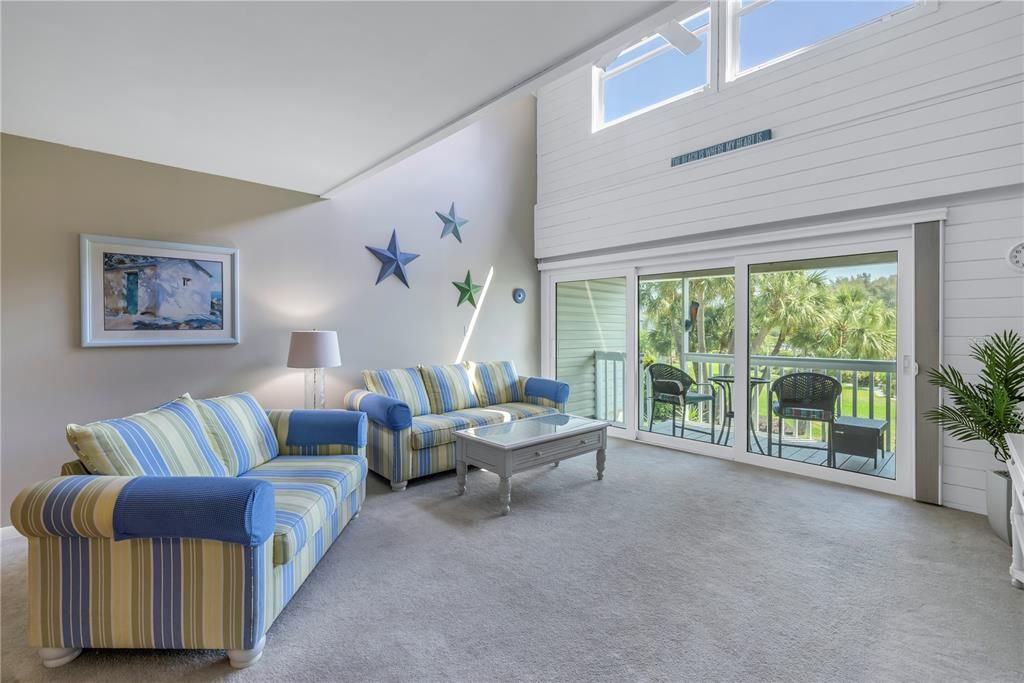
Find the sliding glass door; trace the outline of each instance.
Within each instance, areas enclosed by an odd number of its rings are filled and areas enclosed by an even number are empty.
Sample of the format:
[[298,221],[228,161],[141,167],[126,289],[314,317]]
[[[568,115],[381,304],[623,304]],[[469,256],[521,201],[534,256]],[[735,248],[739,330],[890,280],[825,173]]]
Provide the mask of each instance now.
[[639,374],[638,429],[651,433],[714,445],[729,446],[732,442],[732,396],[735,327],[734,323],[735,279],[732,268],[641,274],[638,279],[638,324]]
[[913,496],[913,392],[902,391],[913,377],[913,239],[910,225],[873,229],[869,237],[799,232],[800,238],[769,238],[763,243],[730,240],[727,247],[704,248],[706,253],[681,253],[677,262],[665,257],[592,271],[546,273],[547,367],[548,373],[571,385],[570,412],[609,421],[622,437],[907,496]]
[[746,446],[749,453],[893,480],[897,474],[897,365],[899,277],[897,251],[757,263],[749,266],[748,332],[748,377],[751,410]]
[[555,378],[569,384],[571,389],[567,411],[572,414],[604,420],[620,427],[625,427],[627,382],[631,378],[626,371],[627,345],[627,277],[602,278],[561,281],[555,284]]
[[913,442],[914,392],[900,389],[913,386],[913,242],[909,229],[888,239],[852,241],[846,244],[783,249],[737,257],[737,325],[745,332],[737,338],[738,363],[744,378],[744,405],[735,411],[745,413],[744,438],[738,440],[735,455],[737,460],[911,497],[914,491]]

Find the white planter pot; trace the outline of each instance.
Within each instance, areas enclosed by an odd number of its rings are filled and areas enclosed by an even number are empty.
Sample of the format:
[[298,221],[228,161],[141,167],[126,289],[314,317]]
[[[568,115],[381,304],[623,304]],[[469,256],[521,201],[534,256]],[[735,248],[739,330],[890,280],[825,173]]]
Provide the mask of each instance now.
[[987,511],[989,523],[994,533],[1007,544],[1011,544],[1011,512],[1013,493],[1012,482],[1008,471],[988,471],[986,479]]

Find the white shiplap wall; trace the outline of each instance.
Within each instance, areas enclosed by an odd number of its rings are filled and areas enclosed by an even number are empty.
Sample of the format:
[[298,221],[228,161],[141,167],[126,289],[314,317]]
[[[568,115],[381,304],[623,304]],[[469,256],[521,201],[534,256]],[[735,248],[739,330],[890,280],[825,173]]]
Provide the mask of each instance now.
[[[1006,250],[1024,235],[1024,2],[940,2],[936,5],[854,33],[711,92],[684,99],[593,134],[591,130],[591,69],[582,69],[541,89],[538,94],[538,200],[535,224],[535,254],[539,259],[560,258],[728,229],[799,220],[841,212],[885,213],[887,204],[948,206],[944,261],[944,360],[973,376],[978,366],[967,356],[971,339],[1009,328],[1024,330],[1024,278],[1005,263]],[[986,446],[945,438],[942,493],[945,505],[984,513],[985,472],[998,466]],[[772,142],[673,169],[668,165],[671,156],[765,128],[774,130]]]
[[[920,8],[848,35],[727,85],[722,90],[689,97],[595,133],[591,131],[592,69],[585,67],[541,89],[538,94],[538,200],[535,223],[535,254],[541,259],[679,237],[692,234],[854,210],[1020,183],[1024,178],[1024,20],[1024,2],[941,2],[936,7]],[[671,169],[670,156],[769,127],[775,136],[771,142]]]
[[[1012,270],[1005,258],[1008,248],[1024,239],[1024,191],[1018,187],[951,201],[945,226],[943,322],[943,361],[955,366],[970,379],[976,379],[980,364],[969,357],[969,345],[976,339],[1007,329],[1024,330],[1024,276]],[[985,471],[999,468],[990,448],[982,442],[960,442],[946,435],[943,446],[942,493],[944,505],[977,512],[985,512]]]

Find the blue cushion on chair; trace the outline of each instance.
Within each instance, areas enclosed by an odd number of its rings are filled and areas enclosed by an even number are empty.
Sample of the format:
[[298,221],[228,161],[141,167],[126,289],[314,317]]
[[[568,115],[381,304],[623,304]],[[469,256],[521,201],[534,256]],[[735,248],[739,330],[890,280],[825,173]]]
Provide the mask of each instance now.
[[784,418],[799,419],[817,421],[828,421],[833,419],[833,415],[832,411],[811,407],[785,406],[780,408],[779,404],[776,400],[772,407],[775,414]]

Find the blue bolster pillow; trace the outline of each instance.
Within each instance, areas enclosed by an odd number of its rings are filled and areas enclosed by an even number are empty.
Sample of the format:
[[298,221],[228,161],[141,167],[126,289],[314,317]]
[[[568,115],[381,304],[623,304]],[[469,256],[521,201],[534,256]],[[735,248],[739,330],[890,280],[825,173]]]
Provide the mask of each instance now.
[[291,446],[311,446],[331,444],[341,444],[363,448],[367,442],[367,417],[363,412],[332,409],[322,409],[320,410],[294,410],[290,412],[286,445]]
[[358,409],[364,412],[375,422],[396,431],[404,429],[412,425],[412,411],[405,402],[380,394],[369,394],[361,396]]
[[537,377],[529,377],[524,386],[526,395],[546,399],[561,404],[565,403],[569,399],[570,389],[568,384],[554,380]]
[[269,482],[251,478],[217,477],[139,476],[128,482],[119,493],[113,511],[114,540],[141,538],[200,538],[252,546],[260,545],[273,535],[275,520],[274,490]]

